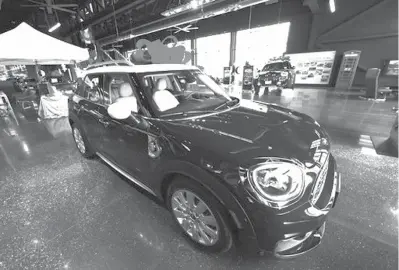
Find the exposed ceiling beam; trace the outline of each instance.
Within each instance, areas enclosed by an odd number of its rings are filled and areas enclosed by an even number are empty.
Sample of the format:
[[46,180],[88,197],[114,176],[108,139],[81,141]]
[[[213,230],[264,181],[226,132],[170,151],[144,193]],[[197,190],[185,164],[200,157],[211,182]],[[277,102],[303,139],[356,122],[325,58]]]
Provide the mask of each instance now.
[[136,7],[146,2],[153,2],[154,0],[150,1],[146,0],[137,0],[127,4],[125,3],[117,2],[119,3],[115,5],[115,12],[113,7],[112,6],[108,7],[102,11],[93,16],[93,17],[86,20],[80,25],[75,26],[72,30],[71,28],[67,33],[63,34],[63,36],[69,36],[74,34],[78,32],[82,29],[85,29],[89,27],[100,23],[118,14],[128,10]]
[[[54,9],[62,11],[73,14],[76,14],[76,12],[72,10],[60,7],[56,6],[58,5],[49,4],[51,5],[44,3],[33,0],[26,0],[32,3],[37,4],[39,6],[46,7],[52,9]],[[49,14],[51,14],[50,12]]]
[[[78,7],[78,5],[76,4],[55,4],[52,6],[63,8],[74,7]],[[21,5],[21,7],[41,7],[44,5],[34,4],[28,4],[24,5]],[[3,0],[0,0],[1,1]]]
[[[75,4],[56,4],[58,5],[54,5],[54,7],[64,8],[69,7],[77,7],[77,5]],[[43,5],[35,4],[27,4],[23,5],[19,5],[22,7],[43,7]],[[0,0],[1,1],[3,0]]]
[[105,8],[105,4],[104,0],[95,0],[99,6],[103,9]]
[[118,35],[112,34],[100,39],[99,43],[103,46],[133,38],[138,37],[181,25],[190,23],[204,19],[235,11],[262,3],[268,5],[278,3],[278,0],[217,0],[211,5],[207,6],[202,9],[202,13],[197,10],[193,10],[172,16],[163,18],[155,21],[122,31]]
[[321,10],[321,0],[303,0],[303,4],[304,6],[308,6],[312,13],[315,14],[319,13]]
[[53,11],[51,7],[49,6],[53,4],[52,0],[45,0],[45,1],[47,4],[47,10],[48,14],[53,14]]

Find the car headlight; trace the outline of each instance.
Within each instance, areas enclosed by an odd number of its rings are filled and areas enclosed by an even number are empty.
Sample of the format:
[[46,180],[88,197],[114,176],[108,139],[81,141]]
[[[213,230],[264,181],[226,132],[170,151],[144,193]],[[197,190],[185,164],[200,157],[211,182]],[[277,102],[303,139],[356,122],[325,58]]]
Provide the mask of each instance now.
[[302,168],[295,164],[281,161],[282,162],[272,162],[263,164],[251,169],[250,172],[251,183],[253,188],[258,195],[260,195],[264,202],[273,207],[277,208],[281,208],[285,206],[288,206],[296,201],[303,193],[305,185],[304,172],[303,174]]
[[288,76],[288,72],[281,72],[281,76],[285,77]]

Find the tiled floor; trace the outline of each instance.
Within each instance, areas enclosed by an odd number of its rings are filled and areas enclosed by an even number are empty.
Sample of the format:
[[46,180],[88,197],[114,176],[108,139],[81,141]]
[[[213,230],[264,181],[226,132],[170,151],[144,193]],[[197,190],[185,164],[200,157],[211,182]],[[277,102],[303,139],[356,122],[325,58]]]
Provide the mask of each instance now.
[[[333,151],[343,176],[343,186],[338,205],[331,212],[323,242],[316,250],[294,260],[282,261],[246,254],[239,250],[223,256],[205,254],[196,250],[188,244],[173,224],[169,213],[146,193],[137,189],[99,160],[85,160],[75,149],[67,119],[62,119],[38,122],[36,118],[19,115],[19,126],[12,121],[6,122],[0,119],[0,230],[0,269],[166,269],[397,269],[398,228],[397,213],[390,208],[398,202],[398,170],[397,158],[376,155],[372,145],[367,144],[367,138],[380,127],[382,136],[387,136],[394,118],[389,107],[395,104],[373,104],[356,102],[352,100],[336,99],[328,110],[321,107],[322,101],[328,103],[324,95],[312,90],[299,90],[319,101],[308,107],[299,92],[289,102],[283,97],[270,96],[260,98],[289,106],[310,114],[326,125],[333,140]],[[351,116],[351,111],[361,112],[364,108],[369,113]]]

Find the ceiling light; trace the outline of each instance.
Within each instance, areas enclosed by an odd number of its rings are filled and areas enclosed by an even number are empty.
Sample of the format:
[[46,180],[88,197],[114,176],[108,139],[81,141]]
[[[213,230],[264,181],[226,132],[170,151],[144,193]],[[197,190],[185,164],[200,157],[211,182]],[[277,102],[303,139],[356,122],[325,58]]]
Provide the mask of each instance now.
[[197,0],[192,0],[191,3],[191,8],[193,9],[197,9],[199,6],[199,1]]
[[336,11],[335,0],[329,0],[329,4],[330,12],[333,13]]
[[51,33],[52,32],[59,28],[61,25],[59,22],[58,23],[51,27],[51,28],[47,31]]
[[167,10],[161,13],[161,15],[166,17],[178,14],[186,11],[193,10],[198,8],[202,5],[205,5],[217,1],[215,0],[191,0],[189,3],[177,6],[177,7]]

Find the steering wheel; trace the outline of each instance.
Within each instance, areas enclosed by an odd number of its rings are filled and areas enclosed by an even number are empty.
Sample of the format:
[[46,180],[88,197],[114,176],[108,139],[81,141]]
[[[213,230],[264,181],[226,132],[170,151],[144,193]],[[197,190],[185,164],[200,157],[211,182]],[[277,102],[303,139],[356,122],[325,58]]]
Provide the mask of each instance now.
[[194,91],[185,96],[186,99],[192,99],[199,100],[199,98],[196,98],[192,96],[195,94],[204,95],[204,93],[199,91]]

